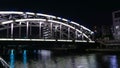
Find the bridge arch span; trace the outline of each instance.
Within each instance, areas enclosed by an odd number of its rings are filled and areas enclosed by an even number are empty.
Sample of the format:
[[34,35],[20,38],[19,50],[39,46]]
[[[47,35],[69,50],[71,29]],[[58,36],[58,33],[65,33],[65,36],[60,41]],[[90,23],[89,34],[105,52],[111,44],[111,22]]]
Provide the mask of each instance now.
[[26,38],[30,39],[28,38],[44,39],[57,39],[74,40],[80,40],[93,41],[92,37],[94,32],[93,32],[89,29],[75,22],[67,20],[68,19],[58,17],[51,15],[37,13],[25,12],[8,11],[0,11],[0,28],[1,38]]

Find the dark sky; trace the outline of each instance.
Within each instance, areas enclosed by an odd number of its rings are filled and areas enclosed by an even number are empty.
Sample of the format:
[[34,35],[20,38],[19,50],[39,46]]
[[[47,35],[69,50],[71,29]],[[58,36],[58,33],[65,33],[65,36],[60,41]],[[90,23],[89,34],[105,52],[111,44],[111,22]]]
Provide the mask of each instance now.
[[25,11],[38,12],[42,13],[49,14],[62,17],[65,18],[66,18],[79,23],[90,28],[95,25],[111,25],[112,23],[112,11],[119,10],[120,8],[120,2],[118,1],[94,1],[88,0],[90,1],[72,0],[3,0],[3,1],[1,0],[0,5],[0,10],[12,10]]

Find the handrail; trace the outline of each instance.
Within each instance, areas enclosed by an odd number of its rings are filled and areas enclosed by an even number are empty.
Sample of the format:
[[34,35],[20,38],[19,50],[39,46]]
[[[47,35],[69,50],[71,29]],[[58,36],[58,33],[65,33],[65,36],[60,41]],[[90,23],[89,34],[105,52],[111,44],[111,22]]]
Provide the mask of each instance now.
[[9,64],[7,64],[7,63],[4,59],[0,57],[0,61],[5,68],[10,68]]

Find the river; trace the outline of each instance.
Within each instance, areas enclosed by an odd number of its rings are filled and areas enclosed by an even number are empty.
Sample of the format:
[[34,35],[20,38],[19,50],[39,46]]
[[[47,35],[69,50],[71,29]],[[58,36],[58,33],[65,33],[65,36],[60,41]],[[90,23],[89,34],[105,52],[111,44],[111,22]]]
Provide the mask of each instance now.
[[[108,53],[110,54],[104,53],[83,53],[77,52],[79,53],[71,52],[69,53],[65,52],[64,54],[64,51],[61,53],[54,52],[49,50],[19,50],[21,51],[14,50],[10,50],[5,54],[7,55],[1,55],[1,56],[10,66],[10,68],[120,68],[119,66],[120,64],[120,55],[115,53]],[[1,66],[0,68],[2,68]]]

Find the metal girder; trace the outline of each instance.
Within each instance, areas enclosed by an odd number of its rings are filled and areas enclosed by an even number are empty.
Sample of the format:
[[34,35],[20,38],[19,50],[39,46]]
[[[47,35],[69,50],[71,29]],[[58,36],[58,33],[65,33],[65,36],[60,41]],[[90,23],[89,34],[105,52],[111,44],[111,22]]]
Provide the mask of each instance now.
[[[29,34],[29,27],[34,27],[32,26],[37,27],[39,27],[39,32],[38,30],[39,36],[40,39],[41,35],[40,33],[43,31],[41,31],[43,27],[43,23],[44,25],[46,24],[47,26],[45,27],[50,26],[44,30],[49,31],[50,31],[52,35],[54,34],[53,31],[55,31],[56,25],[59,24],[58,28],[59,28],[60,37],[59,38],[63,39],[61,38],[62,36],[62,32],[65,32],[61,30],[64,29],[62,28],[66,29],[62,26],[64,26],[68,29],[65,30],[69,31],[66,33],[68,37],[67,37],[67,39],[71,39],[69,37],[71,37],[70,35],[71,31],[73,31],[72,34],[73,32],[76,38],[74,39],[81,38],[78,36],[82,36],[81,35],[87,39],[87,40],[92,41],[92,39],[87,35],[92,35],[93,33],[92,31],[87,28],[83,26],[78,24],[78,23],[71,21],[68,20],[60,17],[58,17],[51,15],[43,14],[39,13],[25,12],[8,11],[7,11],[0,11],[1,20],[3,15],[4,18],[4,15],[8,15],[11,17],[7,17],[10,19],[8,20],[2,21],[0,24],[0,26],[5,26],[6,27],[2,27],[2,28],[0,27],[0,30],[0,31],[6,29],[11,29],[11,36],[12,36],[14,28],[19,27],[26,27],[26,36],[30,35]],[[10,25],[8,26],[7,27],[6,24],[10,24],[12,25],[10,27]],[[34,25],[32,24],[30,24],[30,22],[34,23]],[[40,26],[39,23],[41,22],[42,22]],[[17,15],[16,17],[12,17],[16,15]],[[23,22],[24,24],[24,25],[22,24]],[[52,24],[52,25],[50,24],[51,22]],[[14,23],[12,24],[11,24],[11,23]],[[24,17],[21,17],[22,16]],[[20,17],[22,18],[19,18]],[[42,18],[43,17],[45,18]]]

